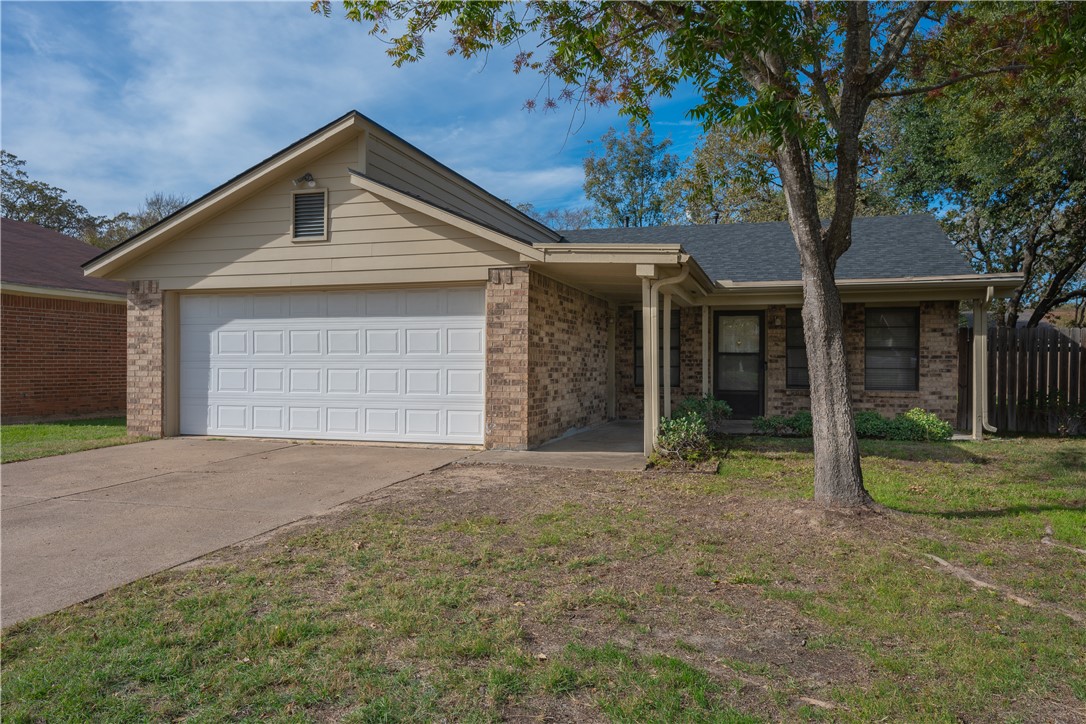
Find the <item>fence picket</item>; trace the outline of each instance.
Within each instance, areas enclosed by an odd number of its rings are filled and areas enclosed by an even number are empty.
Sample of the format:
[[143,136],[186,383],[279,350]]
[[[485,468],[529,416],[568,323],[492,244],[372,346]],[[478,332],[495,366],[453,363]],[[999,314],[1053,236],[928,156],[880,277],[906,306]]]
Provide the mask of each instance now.
[[[1002,432],[1057,432],[1058,418],[1045,403],[1059,395],[1068,405],[1086,405],[1086,330],[1044,327],[1015,329],[992,327],[988,336],[988,399],[989,421]],[[957,426],[962,430],[970,430],[972,415],[972,381],[973,361],[972,329],[959,329],[958,345],[959,363]]]

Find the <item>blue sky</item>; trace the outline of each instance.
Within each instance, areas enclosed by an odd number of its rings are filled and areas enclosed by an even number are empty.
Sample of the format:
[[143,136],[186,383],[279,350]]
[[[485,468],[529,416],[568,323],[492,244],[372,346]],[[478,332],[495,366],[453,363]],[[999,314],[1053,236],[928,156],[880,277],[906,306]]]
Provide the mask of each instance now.
[[[30,176],[64,188],[95,215],[135,209],[153,190],[197,196],[353,108],[360,111],[504,199],[532,202],[541,209],[583,205],[581,158],[609,126],[625,124],[614,108],[578,114],[569,106],[548,114],[522,110],[524,101],[538,93],[540,76],[512,74],[508,55],[493,56],[486,62],[446,57],[447,38],[437,35],[422,63],[393,69],[381,43],[341,17],[323,18],[310,14],[308,0],[278,3],[0,3],[2,68],[0,138],[4,148],[26,161]],[[693,99],[680,94],[658,105],[653,125],[659,137],[670,135],[680,156],[691,151],[699,130],[684,118]]]

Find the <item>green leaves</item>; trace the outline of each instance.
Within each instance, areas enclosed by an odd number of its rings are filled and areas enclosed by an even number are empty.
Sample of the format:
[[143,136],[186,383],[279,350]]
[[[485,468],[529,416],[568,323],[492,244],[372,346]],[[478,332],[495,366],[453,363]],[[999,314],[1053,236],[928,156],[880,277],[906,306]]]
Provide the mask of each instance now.
[[625,134],[620,135],[612,128],[599,140],[603,147],[600,153],[593,152],[584,159],[585,180],[584,187],[586,197],[596,204],[601,222],[611,226],[652,226],[671,221],[674,211],[669,206],[665,186],[678,172],[680,162],[677,156],[666,151],[671,145],[670,138],[657,142],[651,128],[639,130],[632,121]]

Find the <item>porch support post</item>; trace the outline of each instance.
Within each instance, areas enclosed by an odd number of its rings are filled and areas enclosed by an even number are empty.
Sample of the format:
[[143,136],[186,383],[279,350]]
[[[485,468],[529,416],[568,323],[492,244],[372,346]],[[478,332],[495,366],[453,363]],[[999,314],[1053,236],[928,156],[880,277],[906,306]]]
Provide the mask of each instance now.
[[617,310],[614,304],[611,303],[608,314],[607,347],[607,372],[606,376],[607,396],[607,420],[613,420],[616,416],[616,336]]
[[671,327],[672,301],[670,292],[666,290],[663,294],[662,335],[662,366],[661,383],[663,390],[663,406],[662,417],[671,418],[671,398],[672,394],[671,379]]
[[658,334],[656,308],[651,279],[647,276],[642,278],[643,393],[643,446],[645,456],[653,454],[656,435],[656,409],[658,405],[658,386],[656,378],[658,374],[657,359]]
[[711,377],[711,364],[712,354],[710,350],[711,336],[711,315],[710,308],[706,305],[702,305],[702,312],[701,328],[702,360],[702,391],[703,395],[709,395],[712,393]]

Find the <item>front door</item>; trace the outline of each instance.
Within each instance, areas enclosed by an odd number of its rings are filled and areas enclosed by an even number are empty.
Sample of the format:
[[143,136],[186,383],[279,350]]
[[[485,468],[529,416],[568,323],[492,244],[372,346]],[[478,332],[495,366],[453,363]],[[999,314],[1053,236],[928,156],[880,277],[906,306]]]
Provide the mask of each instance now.
[[763,327],[764,315],[760,312],[717,312],[716,317],[716,357],[714,390],[716,398],[728,402],[733,411],[733,418],[749,419],[763,414],[765,374]]

